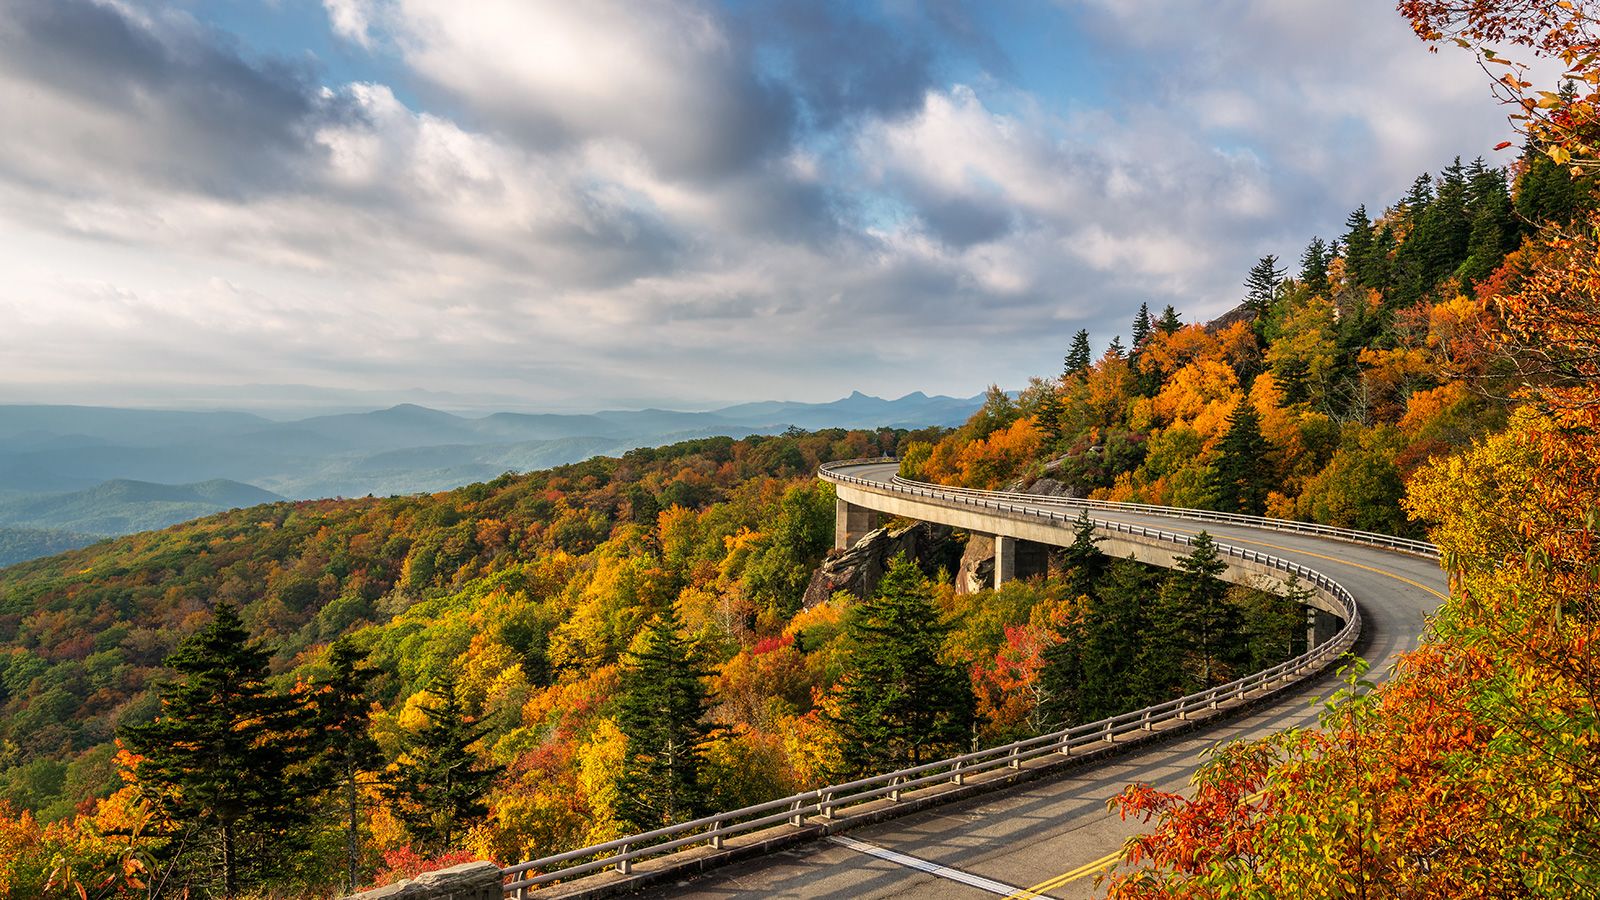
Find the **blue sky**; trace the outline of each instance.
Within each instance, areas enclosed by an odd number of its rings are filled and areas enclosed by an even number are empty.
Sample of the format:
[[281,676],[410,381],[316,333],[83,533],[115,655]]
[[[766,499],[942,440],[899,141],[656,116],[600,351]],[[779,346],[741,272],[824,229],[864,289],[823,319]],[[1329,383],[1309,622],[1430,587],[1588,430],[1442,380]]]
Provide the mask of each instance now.
[[1102,347],[1144,301],[1204,321],[1236,304],[1244,271],[1264,252],[1294,259],[1312,235],[1334,236],[1357,203],[1377,210],[1455,155],[1488,157],[1509,130],[1470,58],[1429,54],[1388,4],[1374,0],[1061,0],[1054,2],[703,0],[472,0],[0,0],[0,107],[9,110],[0,156],[0,401],[258,408],[423,401],[454,408],[576,409],[648,405],[699,406],[766,398],[825,400],[850,392],[968,394],[1055,371],[1072,332],[1085,327]]

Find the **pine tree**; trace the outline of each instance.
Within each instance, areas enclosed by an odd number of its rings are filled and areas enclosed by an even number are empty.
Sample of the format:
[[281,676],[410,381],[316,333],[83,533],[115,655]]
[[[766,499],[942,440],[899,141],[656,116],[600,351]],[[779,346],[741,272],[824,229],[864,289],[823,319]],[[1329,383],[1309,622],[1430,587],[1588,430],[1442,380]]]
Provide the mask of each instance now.
[[1122,343],[1119,335],[1115,335],[1107,347],[1107,358],[1125,358],[1127,354],[1127,350]]
[[1268,314],[1277,297],[1286,270],[1277,267],[1278,260],[1275,255],[1269,254],[1261,259],[1252,267],[1245,280],[1246,294],[1244,305],[1255,313],[1259,323]]
[[1249,671],[1258,671],[1289,659],[1296,645],[1296,634],[1305,624],[1302,609],[1310,601],[1312,592],[1292,573],[1279,594],[1257,591],[1248,592],[1248,599],[1240,606],[1240,626],[1243,643],[1241,661]]
[[[1152,627],[1150,612],[1158,587],[1147,566],[1127,559],[1112,562],[1096,587],[1090,607],[1083,619],[1077,678],[1078,722],[1093,720],[1150,704],[1162,695],[1151,691],[1160,674],[1178,670],[1180,648],[1161,640]],[[1050,662],[1047,658],[1045,673],[1049,672]]]
[[1309,364],[1300,356],[1283,355],[1278,361],[1273,370],[1273,374],[1277,387],[1284,393],[1284,402],[1289,405],[1306,402],[1310,395],[1308,383],[1309,374]]
[[381,754],[378,745],[369,733],[371,701],[367,694],[368,683],[378,674],[348,637],[341,637],[330,646],[328,657],[329,674],[314,690],[316,735],[322,746],[319,764],[328,783],[336,787],[341,795],[345,813],[347,862],[346,889],[353,892],[359,883],[359,787],[362,777],[380,768]]
[[1269,464],[1271,447],[1262,434],[1258,415],[1249,400],[1241,400],[1229,417],[1228,428],[1218,446],[1219,456],[1211,469],[1208,486],[1215,509],[1224,512],[1260,515],[1264,513],[1266,499],[1272,480]]
[[1131,337],[1132,354],[1137,355],[1151,336],[1153,325],[1147,303],[1142,303],[1132,324]]
[[1379,285],[1373,279],[1373,239],[1372,224],[1363,204],[1350,214],[1346,221],[1346,233],[1343,241],[1346,263],[1346,280],[1351,284],[1364,287],[1375,287]]
[[1037,426],[1052,444],[1060,439],[1062,430],[1062,417],[1064,408],[1054,385],[1046,385],[1034,413],[1034,418]]
[[1181,329],[1182,325],[1179,315],[1173,306],[1169,304],[1164,309],[1162,315],[1156,324],[1156,329],[1166,334],[1172,334]]
[[1089,332],[1085,329],[1080,329],[1074,336],[1069,350],[1064,359],[1066,377],[1086,372],[1092,360],[1092,352],[1089,340]]
[[1094,523],[1084,509],[1075,522],[1074,541],[1058,554],[1065,573],[1069,596],[1090,595],[1105,573],[1110,561],[1099,549]]
[[1312,296],[1326,297],[1329,291],[1328,268],[1334,253],[1319,236],[1314,236],[1302,255],[1299,279]]
[[956,752],[969,745],[976,705],[970,681],[962,667],[941,662],[940,656],[949,627],[941,621],[929,588],[916,566],[902,554],[894,559],[873,598],[855,607],[847,624],[849,647],[844,666],[845,674],[837,689],[837,713],[831,718],[843,742],[843,760],[848,777],[913,765]]
[[[267,684],[269,652],[252,642],[233,605],[219,602],[210,624],[181,642],[164,663],[178,673],[178,680],[158,685],[162,711],[153,722],[123,728],[122,739],[141,758],[136,767],[134,784],[174,833],[170,846],[179,871],[187,870],[190,886],[202,892],[209,886],[232,898],[244,887],[268,881],[307,818],[308,801],[320,788],[307,769],[312,756],[307,708],[296,698],[273,692]],[[182,864],[185,858],[197,858],[193,867]]]
[[1520,230],[1508,191],[1503,170],[1487,168],[1481,159],[1474,161],[1468,176],[1469,206],[1472,222],[1466,250],[1467,256],[1457,271],[1465,287],[1470,287],[1485,279],[1495,271],[1508,253],[1514,250],[1520,237]]
[[704,810],[700,779],[703,751],[711,730],[705,719],[708,703],[702,672],[694,662],[692,650],[673,607],[651,620],[624,658],[616,723],[628,740],[619,786],[619,820],[640,832],[695,818]]
[[1237,633],[1237,610],[1227,602],[1227,584],[1219,578],[1228,567],[1210,535],[1202,530],[1192,541],[1190,554],[1177,558],[1178,565],[1162,586],[1159,596],[1157,629],[1188,646],[1188,671],[1167,686],[1167,692],[1187,692],[1226,681],[1220,664],[1228,637]]
[[433,700],[418,705],[427,718],[419,730],[402,736],[402,750],[382,790],[393,811],[416,842],[431,853],[454,849],[457,838],[488,812],[485,796],[502,769],[484,763],[473,747],[487,735],[492,725],[488,720],[472,720],[459,696],[453,674],[438,677],[426,692]]

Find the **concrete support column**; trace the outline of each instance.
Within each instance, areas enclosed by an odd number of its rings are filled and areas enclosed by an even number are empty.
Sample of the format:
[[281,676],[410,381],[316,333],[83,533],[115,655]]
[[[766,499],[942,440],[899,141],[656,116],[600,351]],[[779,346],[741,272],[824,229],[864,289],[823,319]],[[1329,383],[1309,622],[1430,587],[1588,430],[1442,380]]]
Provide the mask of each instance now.
[[836,498],[836,523],[834,545],[835,550],[848,550],[864,535],[878,527],[879,515],[877,511],[868,508],[857,506]]
[[1016,563],[1018,539],[997,534],[994,538],[995,555],[994,576],[994,588],[998,589],[1005,583],[1015,578],[1017,574]]
[[1315,607],[1306,606],[1306,632],[1307,650],[1313,649],[1330,640],[1337,634],[1343,623],[1340,618]]

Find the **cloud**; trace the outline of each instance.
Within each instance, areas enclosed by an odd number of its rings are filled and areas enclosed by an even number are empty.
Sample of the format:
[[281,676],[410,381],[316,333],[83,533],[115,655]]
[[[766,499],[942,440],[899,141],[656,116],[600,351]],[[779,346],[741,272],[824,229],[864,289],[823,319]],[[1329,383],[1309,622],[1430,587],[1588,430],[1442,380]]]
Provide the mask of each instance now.
[[1494,143],[1502,126],[1469,62],[1428,55],[1382,5],[1228,0],[1202,10],[1176,3],[1135,15],[1108,0],[1064,5],[1065,22],[1089,36],[1102,83],[1062,94],[1030,81],[986,7],[828,4],[444,2],[440,0],[324,0],[328,29],[377,62],[351,77],[264,53],[190,15],[105,0],[0,0],[0,103],[17,126],[0,131],[0,309],[7,384],[100,383],[108,403],[183,382],[298,383],[354,390],[415,387],[519,399],[526,406],[832,396],[851,390],[968,392],[1054,370],[1071,332],[1086,326],[1103,345],[1143,300],[1204,319],[1236,303],[1243,272],[1263,252],[1291,258],[1313,233],[1332,234],[1349,208],[1398,196],[1417,171]]

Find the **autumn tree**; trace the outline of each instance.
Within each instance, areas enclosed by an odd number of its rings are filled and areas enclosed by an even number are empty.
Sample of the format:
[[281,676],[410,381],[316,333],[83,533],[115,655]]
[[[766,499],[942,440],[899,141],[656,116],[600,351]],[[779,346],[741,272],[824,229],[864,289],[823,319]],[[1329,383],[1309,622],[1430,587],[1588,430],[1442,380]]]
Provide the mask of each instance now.
[[963,669],[940,659],[948,628],[933,605],[931,592],[919,569],[902,554],[894,559],[873,597],[852,610],[848,626],[849,644],[837,693],[834,724],[843,742],[843,762],[847,775],[857,776],[917,764],[962,750],[971,740],[975,703],[970,681]]
[[122,739],[137,756],[132,773],[134,787],[157,809],[169,837],[165,852],[175,859],[183,880],[201,891],[211,888],[230,898],[277,875],[286,850],[300,837],[298,830],[308,822],[309,800],[320,787],[307,771],[312,754],[307,710],[298,698],[273,691],[267,684],[269,652],[252,641],[232,604],[219,602],[209,623],[182,641],[165,662],[179,677],[158,687],[162,709],[153,721],[123,728]]
[[643,831],[694,818],[705,808],[700,780],[706,744],[712,730],[705,717],[709,704],[700,669],[675,611],[670,606],[647,625],[624,658],[616,720],[627,741],[622,776],[619,781],[619,819],[630,828]]

